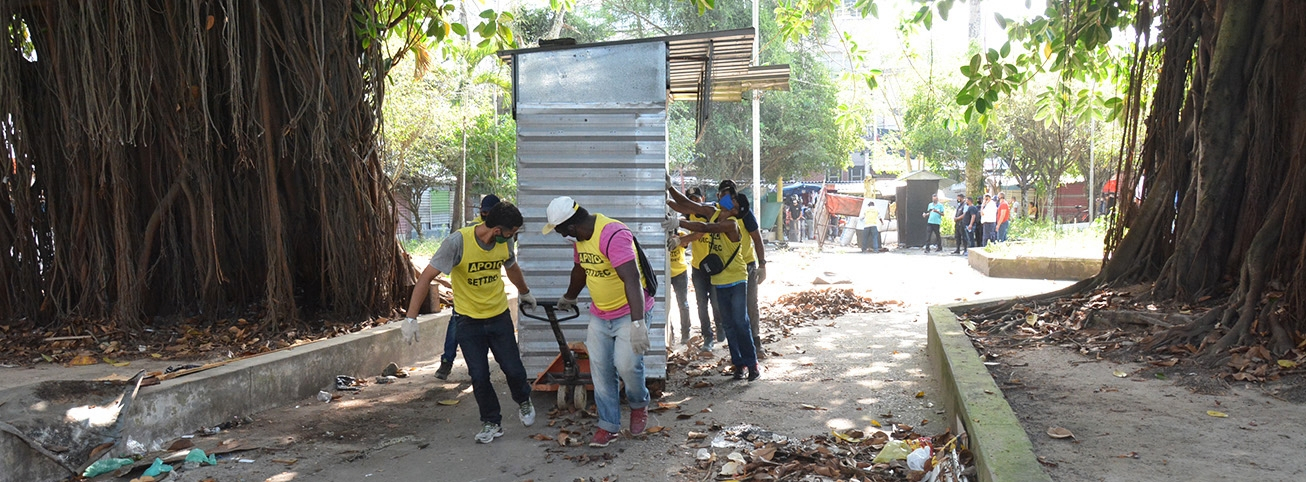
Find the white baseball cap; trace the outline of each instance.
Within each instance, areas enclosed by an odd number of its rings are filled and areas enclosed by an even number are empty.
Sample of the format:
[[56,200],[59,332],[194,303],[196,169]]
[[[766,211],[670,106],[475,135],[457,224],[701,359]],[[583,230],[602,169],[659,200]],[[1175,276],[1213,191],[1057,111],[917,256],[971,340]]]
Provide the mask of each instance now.
[[561,196],[552,200],[546,210],[546,223],[542,230],[542,234],[547,234],[554,230],[556,226],[565,222],[575,214],[579,206],[573,199],[567,196]]

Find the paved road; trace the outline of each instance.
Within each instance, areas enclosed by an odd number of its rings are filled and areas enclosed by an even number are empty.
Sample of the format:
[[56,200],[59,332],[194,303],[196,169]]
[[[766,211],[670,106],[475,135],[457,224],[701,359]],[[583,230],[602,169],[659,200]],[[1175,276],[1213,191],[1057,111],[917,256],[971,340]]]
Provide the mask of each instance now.
[[[964,258],[911,251],[869,254],[831,250],[817,254],[810,245],[769,255],[769,280],[761,286],[764,301],[788,292],[810,289],[816,276],[849,280],[848,287],[877,300],[900,300],[903,306],[889,313],[848,315],[800,329],[767,349],[781,354],[764,361],[764,378],[752,383],[732,381],[715,373],[688,378],[683,367],[672,370],[663,402],[679,405],[651,417],[650,424],[666,430],[641,439],[622,439],[607,448],[561,447],[554,441],[532,438],[537,435],[556,438],[562,430],[573,430],[587,442],[594,420],[575,414],[549,414],[552,396],[536,395],[540,415],[535,427],[522,427],[511,412],[505,416],[505,435],[490,445],[475,444],[472,435],[479,429],[474,398],[461,358],[449,382],[433,378],[434,366],[416,367],[412,377],[395,384],[373,386],[329,404],[306,399],[252,417],[256,422],[223,433],[226,437],[276,449],[241,454],[255,463],[224,463],[182,474],[177,480],[270,481],[307,480],[571,480],[577,477],[677,480],[703,477],[684,469],[692,465],[695,443],[686,441],[687,432],[749,423],[780,434],[802,437],[847,428],[870,429],[871,421],[913,424],[922,435],[944,430],[924,351],[926,336],[924,308],[928,304],[1037,293],[1065,286],[1064,282],[989,279],[966,267]],[[502,401],[512,406],[499,373],[494,377]],[[719,347],[713,358],[694,361],[708,366],[729,355]],[[439,402],[458,400],[452,407]],[[297,460],[288,465],[274,460]]]

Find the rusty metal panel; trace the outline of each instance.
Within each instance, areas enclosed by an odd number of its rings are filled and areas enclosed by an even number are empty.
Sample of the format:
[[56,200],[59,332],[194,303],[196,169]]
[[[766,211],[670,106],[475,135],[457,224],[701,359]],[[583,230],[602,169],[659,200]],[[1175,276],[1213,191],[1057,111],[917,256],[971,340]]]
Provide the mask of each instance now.
[[[668,265],[660,223],[666,213],[664,182],[667,164],[666,45],[659,42],[519,54],[517,58],[517,120],[518,202],[527,223],[518,238],[519,262],[537,299],[556,300],[565,292],[573,264],[573,246],[556,234],[540,235],[548,203],[557,196],[570,196],[592,213],[601,213],[625,223],[635,234],[658,274],[659,287],[654,308],[649,318],[651,346],[644,359],[647,378],[666,378],[665,334]],[[559,351],[553,334],[547,323],[521,318],[519,337],[523,360],[531,378],[546,369]],[[589,314],[562,325],[568,342],[584,341]],[[581,291],[582,306],[588,305],[588,291]]]

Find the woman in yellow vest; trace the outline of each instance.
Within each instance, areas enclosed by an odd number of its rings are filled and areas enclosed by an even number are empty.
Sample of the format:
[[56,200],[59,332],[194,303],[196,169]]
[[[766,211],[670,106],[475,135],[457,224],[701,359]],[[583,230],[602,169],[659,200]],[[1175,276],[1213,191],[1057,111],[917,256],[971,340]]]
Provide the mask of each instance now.
[[[531,389],[520,355],[501,275],[501,268],[518,289],[520,304],[532,309],[536,302],[525,282],[514,253],[513,238],[523,224],[523,217],[515,205],[501,201],[488,212],[483,223],[461,228],[446,238],[421,274],[410,299],[405,326],[416,326],[415,317],[430,288],[432,280],[443,271],[451,276],[455,310],[450,323],[457,323],[456,337],[471,375],[474,395],[479,408],[482,430],[474,436],[478,443],[488,443],[503,435],[498,397],[490,379],[488,353],[492,352],[506,378],[513,400],[519,404],[519,418],[524,426],[532,426],[536,413],[530,399]],[[406,329],[406,338],[411,334],[410,342],[415,340],[415,332]]]
[[745,261],[740,254],[746,230],[737,216],[741,206],[739,193],[721,196],[720,205],[721,212],[717,222],[707,223],[683,220],[679,222],[681,229],[708,234],[710,249],[709,255],[702,262],[704,269],[710,272],[715,271],[716,266],[720,266],[720,270],[711,275],[711,281],[719,300],[722,319],[729,345],[735,379],[744,379],[745,373],[749,381],[756,380],[760,375],[747,309],[747,280],[748,274]]
[[569,197],[563,196],[554,199],[547,208],[544,234],[554,231],[575,244],[574,264],[568,288],[557,304],[558,309],[575,309],[581,288],[587,288],[592,301],[586,341],[599,419],[590,447],[605,447],[615,438],[621,427],[620,396],[618,390],[618,376],[623,383],[630,411],[630,433],[637,435],[643,433],[647,422],[647,408],[650,398],[645,382],[643,357],[649,348],[648,329],[645,319],[653,307],[654,300],[645,290],[635,247],[634,234],[622,223],[598,213],[591,214]]

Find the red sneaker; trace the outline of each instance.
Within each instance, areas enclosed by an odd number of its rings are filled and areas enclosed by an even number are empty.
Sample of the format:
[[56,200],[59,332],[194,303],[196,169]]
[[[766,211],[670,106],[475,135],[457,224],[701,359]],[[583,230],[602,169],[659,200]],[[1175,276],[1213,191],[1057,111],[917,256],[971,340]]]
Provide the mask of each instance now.
[[599,448],[606,447],[616,438],[616,435],[601,428],[597,428],[593,438],[589,445],[591,447]]
[[647,424],[647,407],[643,408],[635,409],[631,409],[630,420],[630,430],[632,435],[639,435],[644,432]]

